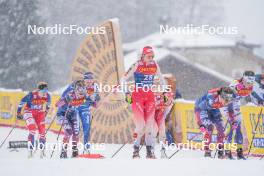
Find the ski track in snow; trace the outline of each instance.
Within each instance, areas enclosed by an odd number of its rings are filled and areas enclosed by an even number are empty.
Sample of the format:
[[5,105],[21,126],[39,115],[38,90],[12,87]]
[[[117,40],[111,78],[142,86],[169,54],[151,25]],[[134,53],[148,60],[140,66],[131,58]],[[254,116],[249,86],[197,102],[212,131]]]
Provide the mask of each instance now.
[[[258,158],[251,158],[246,161],[236,160],[224,160],[207,158],[203,158],[203,152],[198,150],[196,151],[180,151],[171,160],[161,159],[152,160],[150,159],[145,159],[145,147],[140,151],[141,159],[131,159],[132,153],[132,144],[127,145],[111,160],[112,155],[122,144],[106,144],[104,151],[94,151],[91,153],[99,153],[105,156],[107,159],[59,159],[59,151],[56,151],[52,159],[50,159],[51,150],[46,152],[47,157],[44,159],[39,159],[39,152],[37,151],[32,159],[27,159],[27,149],[19,149],[19,151],[11,151],[7,147],[10,140],[27,140],[27,130],[15,129],[8,139],[5,144],[0,150],[0,176],[33,175],[41,176],[56,175],[72,175],[76,176],[83,175],[150,175],[170,175],[168,174],[183,176],[181,175],[199,176],[238,175],[242,176],[255,175],[262,175],[264,171],[264,160],[258,160]],[[0,127],[0,141],[1,143],[9,132],[11,128],[4,127]],[[47,142],[56,142],[57,135],[51,132],[47,133]],[[159,147],[156,147],[155,155],[159,158]],[[174,151],[167,151],[167,155],[170,156]],[[61,135],[60,140],[63,139]]]

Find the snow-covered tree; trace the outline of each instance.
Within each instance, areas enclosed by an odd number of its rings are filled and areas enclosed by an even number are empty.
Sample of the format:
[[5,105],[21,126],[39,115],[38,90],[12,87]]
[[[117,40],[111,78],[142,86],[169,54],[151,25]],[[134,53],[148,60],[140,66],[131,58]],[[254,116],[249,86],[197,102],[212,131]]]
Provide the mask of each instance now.
[[9,88],[20,88],[24,90],[30,90],[35,87],[36,83],[39,81],[48,81],[49,76],[51,78],[48,63],[48,58],[47,49],[45,40],[45,36],[32,34],[28,34],[28,25],[34,25],[39,26],[43,25],[43,20],[38,13],[38,6],[37,1],[33,0],[19,1],[21,0],[0,0],[0,87]]

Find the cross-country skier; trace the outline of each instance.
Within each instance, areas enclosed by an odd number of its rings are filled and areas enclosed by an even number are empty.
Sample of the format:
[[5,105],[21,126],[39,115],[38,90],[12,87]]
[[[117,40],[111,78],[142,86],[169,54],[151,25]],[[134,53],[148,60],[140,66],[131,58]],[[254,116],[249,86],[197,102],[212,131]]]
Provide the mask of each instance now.
[[[228,120],[229,125],[227,129],[227,142],[228,144],[232,143],[233,135],[235,138],[234,142],[237,144],[237,158],[240,159],[245,159],[244,155],[243,154],[243,135],[241,130],[241,126],[242,116],[240,109],[240,103],[241,99],[251,95],[250,94],[252,93],[254,80],[255,80],[255,75],[253,71],[245,71],[242,78],[238,80],[234,80],[230,85],[230,87],[234,90],[235,94],[235,98],[233,102],[228,106],[228,113],[226,113]],[[227,157],[230,159],[234,159],[233,158],[231,150],[226,150],[225,152]],[[235,132],[235,137],[234,135]]]
[[59,120],[63,126],[64,130],[63,147],[61,153],[60,158],[67,158],[67,150],[70,138],[72,138],[72,157],[77,157],[78,153],[77,144],[79,140],[79,121],[78,112],[77,108],[82,104],[85,102],[86,96],[86,92],[85,85],[83,80],[79,80],[74,82],[74,89],[68,92],[65,96],[61,98],[57,104],[59,108],[63,107],[63,109],[59,112],[61,113],[57,113]]
[[211,140],[214,127],[215,126],[217,130],[217,145],[219,150],[218,151],[218,158],[222,158],[224,157],[223,150],[223,140],[225,136],[224,133],[224,128],[222,116],[220,110],[220,108],[222,108],[226,106],[232,102],[234,97],[234,93],[232,89],[228,87],[221,87],[223,88],[218,88],[210,90],[203,96],[200,98],[196,100],[194,109],[197,122],[200,129],[204,134],[204,138],[205,144],[204,148],[205,152],[205,157],[211,157],[211,151],[209,147],[210,143],[211,145]]
[[162,145],[166,145],[167,144],[166,137],[165,120],[167,113],[171,110],[173,103],[173,96],[174,96],[172,92],[166,92],[160,93],[162,92],[156,92],[155,95],[155,100],[156,104],[155,109],[155,120],[157,124],[158,128],[158,132],[159,142],[160,142],[162,146],[161,150],[161,158],[166,158],[165,147]]
[[[41,152],[40,156],[42,159],[45,155],[45,152],[44,152],[46,140],[45,135],[45,118],[47,114],[50,107],[51,98],[49,93],[48,92],[48,84],[45,82],[39,82],[37,86],[37,89],[31,92],[30,92],[24,97],[22,99],[18,106],[17,113],[17,117],[18,119],[22,119],[26,121],[26,124],[29,131],[28,139],[29,151],[28,158],[33,157],[33,151],[35,144],[35,139],[34,139],[36,131],[38,130],[39,136],[39,148]],[[22,109],[24,106],[24,113],[22,116]]]
[[96,107],[100,99],[98,86],[95,82],[93,73],[92,72],[89,72],[85,73],[83,78],[85,85],[86,90],[87,92],[86,99],[85,103],[81,104],[78,108],[79,117],[80,117],[82,123],[83,133],[84,147],[85,145],[84,152],[85,153],[89,153],[89,144],[90,130],[92,117],[91,112],[91,107]]
[[250,96],[251,102],[258,106],[263,106],[264,104],[264,74],[256,74],[255,77],[255,81],[253,86],[253,90]]
[[155,97],[153,92],[151,89],[155,76],[158,76],[161,81],[161,85],[165,85],[165,81],[161,74],[160,69],[157,63],[153,60],[154,54],[152,47],[147,46],[143,48],[141,57],[125,74],[121,82],[122,84],[126,82],[130,76],[134,75],[135,84],[135,88],[132,94],[128,93],[126,94],[127,98],[125,99],[131,99],[132,95],[132,110],[134,115],[133,119],[136,127],[134,134],[134,147],[133,158],[139,158],[139,149],[141,138],[145,133],[145,140],[147,152],[146,158],[155,158],[154,151],[155,142],[156,134],[156,125],[154,117],[155,111]]

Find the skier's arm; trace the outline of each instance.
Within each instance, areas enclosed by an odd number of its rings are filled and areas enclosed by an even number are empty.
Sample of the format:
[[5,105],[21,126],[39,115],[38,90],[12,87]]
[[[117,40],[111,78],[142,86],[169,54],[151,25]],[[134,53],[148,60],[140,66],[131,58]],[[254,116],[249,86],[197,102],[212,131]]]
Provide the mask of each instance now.
[[26,103],[30,103],[30,102],[32,98],[32,94],[30,91],[30,93],[23,97],[20,102],[18,106],[17,112],[19,112],[20,113],[23,107]]
[[[257,93],[256,91],[253,91],[251,94],[252,97],[254,97],[257,100],[257,102],[254,101],[253,103],[255,103],[256,105],[263,105],[264,101]],[[257,103],[257,104],[256,103]]]
[[207,94],[206,99],[205,109],[208,110],[212,109],[213,108],[214,100],[213,95],[209,94]]
[[167,84],[160,70],[160,68],[157,64],[157,71],[156,75],[160,80],[160,84],[162,85],[166,85]]
[[46,111],[45,109],[46,114],[47,114],[50,108],[51,102],[51,97],[49,93],[48,92],[47,98]]
[[135,72],[138,65],[138,62],[137,62],[133,64],[127,71],[121,79],[120,84],[125,84],[128,80],[133,74]]
[[89,104],[92,104],[95,108],[96,106],[96,105],[100,100],[101,99],[99,95],[99,89],[97,84],[94,84],[94,90],[93,94],[90,95],[86,94],[85,99],[85,104],[91,105]]
[[61,96],[59,100],[56,104],[56,107],[60,108],[61,107],[69,103],[72,99],[71,95],[70,95],[72,91],[68,91],[65,95],[64,93],[64,96]]
[[74,83],[72,83],[69,85],[68,86],[63,92],[61,96],[62,97],[68,96],[67,95],[68,93],[74,89]]
[[21,100],[18,106],[17,111],[17,118],[19,119],[23,119],[23,117],[21,113],[23,107],[26,103],[30,103],[32,98],[32,93],[31,92],[29,93],[21,99]]

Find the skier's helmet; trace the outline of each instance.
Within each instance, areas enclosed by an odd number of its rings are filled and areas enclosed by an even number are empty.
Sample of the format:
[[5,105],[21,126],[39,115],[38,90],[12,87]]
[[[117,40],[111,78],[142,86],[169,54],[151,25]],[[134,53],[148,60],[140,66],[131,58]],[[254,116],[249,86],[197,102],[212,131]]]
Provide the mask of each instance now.
[[94,78],[94,74],[91,72],[86,72],[85,74],[84,72],[83,79],[86,80],[93,80]]
[[153,58],[154,56],[154,52],[152,47],[150,46],[145,46],[142,51],[142,57],[148,54],[151,54]]
[[37,85],[38,90],[41,92],[47,92],[48,90],[48,83],[44,82],[39,82]]
[[242,79],[248,84],[253,84],[255,80],[255,73],[252,71],[245,71],[243,74],[243,78]]
[[232,88],[228,87],[222,87],[220,90],[220,96],[227,102],[231,102],[234,98],[234,92]]

